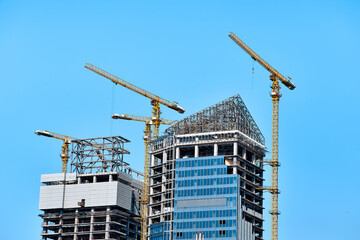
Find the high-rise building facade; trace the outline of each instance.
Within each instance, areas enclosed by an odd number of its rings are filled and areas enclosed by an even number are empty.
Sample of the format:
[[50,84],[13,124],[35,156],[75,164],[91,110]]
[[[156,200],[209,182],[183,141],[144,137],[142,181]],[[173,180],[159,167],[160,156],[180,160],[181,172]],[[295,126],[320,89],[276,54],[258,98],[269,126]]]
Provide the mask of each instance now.
[[149,215],[149,240],[223,239],[261,240],[263,235],[263,191],[259,188],[263,187],[263,167],[261,161],[265,155],[265,141],[263,136],[239,95],[236,95],[190,116],[178,122],[173,126],[166,130],[165,135],[152,142],[151,147],[151,165]]
[[206,239],[226,237],[226,239],[236,239],[238,219],[238,203],[240,194],[239,189],[240,179],[238,175],[234,174],[227,174],[227,168],[224,164],[224,156],[213,156],[211,157],[185,158],[176,160],[175,183],[174,216],[174,228],[173,239],[193,239],[196,234],[202,233]]

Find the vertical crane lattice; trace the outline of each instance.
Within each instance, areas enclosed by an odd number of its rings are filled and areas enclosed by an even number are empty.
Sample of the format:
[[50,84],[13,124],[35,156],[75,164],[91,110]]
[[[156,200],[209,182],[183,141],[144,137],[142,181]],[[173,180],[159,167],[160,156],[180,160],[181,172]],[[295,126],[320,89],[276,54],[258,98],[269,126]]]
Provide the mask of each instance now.
[[[137,116],[133,115],[125,114],[118,115],[120,114],[113,114],[112,117],[114,119],[132,120],[135,121],[144,122],[145,124],[144,139],[144,158],[146,159],[150,159],[149,153],[150,141],[151,140],[152,132],[156,131],[156,128],[154,128],[155,123],[156,124],[161,125],[159,124],[171,125],[175,122],[170,120],[165,119],[161,119],[160,122],[158,122],[154,123],[150,117]],[[144,186],[149,186],[150,166],[150,161],[145,161],[144,164]],[[147,216],[148,212],[148,208],[142,207],[142,216]],[[148,196],[149,194],[149,190],[150,189],[147,188],[143,189],[143,196]],[[147,221],[142,221],[141,229],[146,229],[147,227]],[[142,235],[146,238],[146,234],[142,231]],[[158,131],[159,127],[157,127],[157,133],[158,135]],[[153,125],[153,129],[151,129],[152,124]]]
[[[144,141],[145,146],[144,153],[144,171],[143,192],[143,196],[141,201],[142,207],[141,240],[147,240],[147,221],[148,217],[149,187],[149,169],[150,165],[149,152],[149,145],[152,137],[158,137],[159,131],[159,127],[162,121],[160,117],[161,113],[160,108],[160,104],[164,105],[180,113],[184,113],[185,109],[179,106],[177,102],[171,102],[167,100],[149,92],[126,81],[115,76],[91,64],[86,63],[85,68],[94,72],[110,80],[117,85],[118,84],[135,92],[146,97],[151,99],[151,104],[153,107],[152,111],[153,115],[150,122],[146,122]],[[154,128],[151,130],[151,126]]]
[[278,167],[280,166],[278,156],[278,141],[279,119],[279,100],[281,96],[280,91],[280,87],[279,80],[287,87],[291,90],[295,89],[295,85],[288,79],[292,78],[286,78],[277,71],[266,62],[234,34],[235,33],[230,32],[229,37],[245,51],[256,61],[271,73],[270,78],[272,82],[272,90],[271,94],[272,102],[272,138],[271,161],[267,162],[272,168],[271,181],[271,188],[261,188],[270,192],[272,196],[271,201],[271,232],[272,240],[278,240],[278,216],[280,213],[278,209],[278,196],[279,192],[278,181]]

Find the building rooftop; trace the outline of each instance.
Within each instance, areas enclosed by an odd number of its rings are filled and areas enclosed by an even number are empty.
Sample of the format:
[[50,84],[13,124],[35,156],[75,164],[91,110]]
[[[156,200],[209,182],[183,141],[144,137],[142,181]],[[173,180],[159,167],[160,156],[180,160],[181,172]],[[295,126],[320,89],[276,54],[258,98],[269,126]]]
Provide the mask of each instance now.
[[265,146],[265,139],[242,99],[239,94],[231,97],[204,109],[185,118],[176,122],[174,125],[164,131],[168,134],[174,134],[178,135],[187,134],[191,134],[208,132],[223,131],[238,130],[257,142],[258,142]]

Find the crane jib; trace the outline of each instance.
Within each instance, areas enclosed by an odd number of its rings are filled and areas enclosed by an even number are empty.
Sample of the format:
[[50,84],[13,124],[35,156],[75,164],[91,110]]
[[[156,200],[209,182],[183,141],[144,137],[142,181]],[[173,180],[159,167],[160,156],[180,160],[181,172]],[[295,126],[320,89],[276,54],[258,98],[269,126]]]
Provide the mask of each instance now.
[[112,81],[113,83],[118,84],[144,96],[160,103],[170,108],[179,112],[180,113],[184,113],[185,109],[177,105],[176,102],[172,102],[158,96],[145,90],[130,83],[111,74],[102,69],[99,68],[89,63],[86,63],[85,68],[86,68]]
[[295,89],[295,85],[290,80],[286,78],[282,75],[275,69],[271,66],[264,60],[258,55],[232,32],[230,32],[229,37],[237,44],[246,52],[251,56],[251,58],[255,60],[272,74],[278,78],[283,84],[291,90]]

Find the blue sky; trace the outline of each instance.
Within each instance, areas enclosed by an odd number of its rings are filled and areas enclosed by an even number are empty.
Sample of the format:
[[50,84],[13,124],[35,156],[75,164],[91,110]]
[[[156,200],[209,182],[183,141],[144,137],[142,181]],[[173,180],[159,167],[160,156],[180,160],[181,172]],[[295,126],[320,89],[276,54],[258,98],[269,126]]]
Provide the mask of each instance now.
[[[177,102],[187,110],[183,115],[163,107],[163,118],[179,119],[238,93],[241,95],[266,138],[268,149],[271,145],[271,105],[268,72],[257,64],[252,75],[253,60],[226,35],[232,31],[281,73],[292,78],[297,87],[294,92],[282,87],[283,96],[280,103],[280,196],[279,239],[360,239],[357,231],[360,220],[359,166],[359,97],[360,83],[358,74],[360,31],[360,2],[353,1],[137,1],[33,1],[0,0],[0,67],[1,145],[2,149],[0,186],[2,191],[0,203],[2,239],[40,239],[41,227],[38,205],[41,174],[59,172],[61,168],[60,154],[61,141],[35,136],[34,130],[45,129],[79,138],[120,135],[132,141],[127,147],[132,153],[125,159],[135,168],[141,170],[143,166],[143,123],[110,120],[112,112],[149,116],[151,112],[149,100],[84,69],[85,62],[89,62],[166,99]],[[265,214],[265,239],[270,239],[270,216]],[[266,195],[266,212],[270,209],[270,195]],[[266,178],[270,186],[270,176],[267,170]]]

